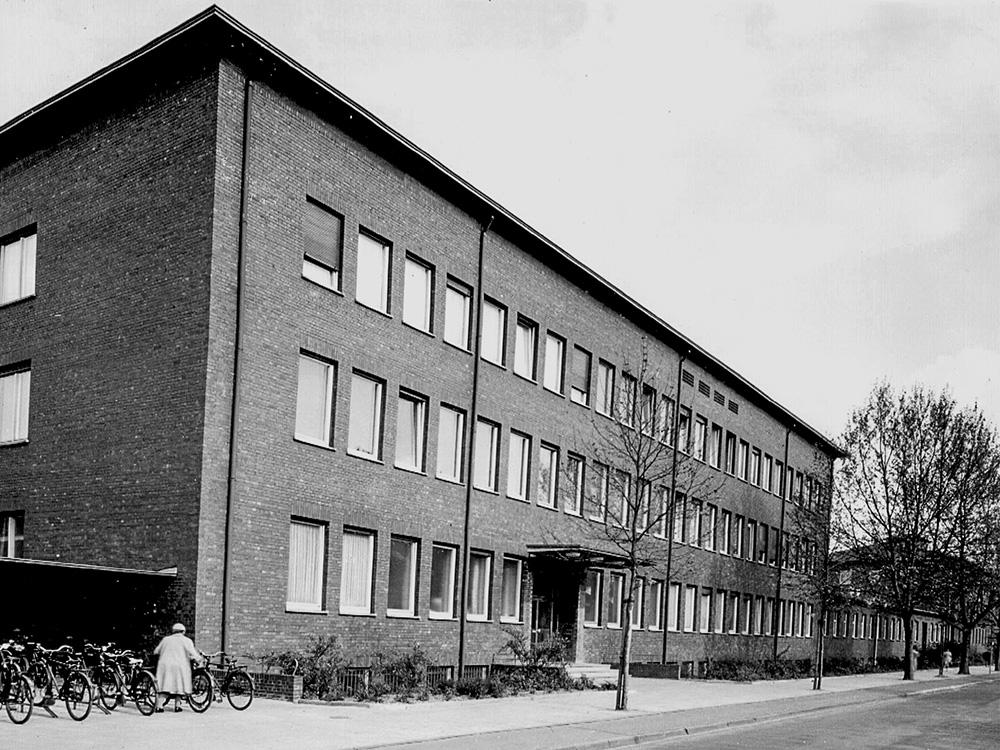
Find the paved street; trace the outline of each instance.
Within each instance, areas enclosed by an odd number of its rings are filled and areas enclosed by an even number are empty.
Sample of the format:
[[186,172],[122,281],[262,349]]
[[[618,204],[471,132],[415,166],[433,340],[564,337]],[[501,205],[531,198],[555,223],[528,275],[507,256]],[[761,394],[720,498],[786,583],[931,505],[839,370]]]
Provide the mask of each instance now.
[[886,700],[874,704],[833,709],[813,716],[800,716],[772,721],[762,725],[747,726],[648,744],[644,747],[660,748],[729,750],[739,748],[848,748],[859,750],[871,748],[909,750],[915,748],[970,750],[994,750],[1000,742],[1000,683],[990,682],[954,690],[934,692],[921,696]]

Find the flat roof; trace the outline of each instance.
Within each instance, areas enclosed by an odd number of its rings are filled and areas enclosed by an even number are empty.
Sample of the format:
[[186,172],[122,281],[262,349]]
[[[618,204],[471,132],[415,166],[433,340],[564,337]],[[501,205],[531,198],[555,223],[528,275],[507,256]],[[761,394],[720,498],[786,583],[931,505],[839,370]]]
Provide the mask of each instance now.
[[215,4],[145,45],[1,125],[0,143],[57,110],[107,79],[132,67],[175,44],[192,40],[215,49],[221,57],[236,58],[270,80],[283,84],[321,107],[347,117],[351,133],[361,133],[445,194],[483,223],[493,218],[495,229],[529,245],[521,249],[531,251],[594,296],[600,298],[707,371],[713,373],[784,423],[786,427],[808,435],[834,456],[847,456],[837,444],[762,391],[747,379],[580,261],[444,165],[363,107],[262,38]]

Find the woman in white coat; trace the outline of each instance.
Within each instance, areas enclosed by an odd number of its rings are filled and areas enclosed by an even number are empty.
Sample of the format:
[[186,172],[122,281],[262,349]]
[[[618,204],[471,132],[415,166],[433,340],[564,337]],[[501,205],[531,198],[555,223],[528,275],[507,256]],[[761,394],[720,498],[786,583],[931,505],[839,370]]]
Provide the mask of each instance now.
[[156,676],[158,691],[155,711],[163,712],[163,705],[171,693],[175,699],[174,712],[181,711],[180,698],[191,693],[192,687],[192,678],[191,661],[200,662],[202,658],[191,640],[185,634],[185,625],[178,623],[173,625],[171,635],[164,637],[156,647],[154,653],[158,658]]

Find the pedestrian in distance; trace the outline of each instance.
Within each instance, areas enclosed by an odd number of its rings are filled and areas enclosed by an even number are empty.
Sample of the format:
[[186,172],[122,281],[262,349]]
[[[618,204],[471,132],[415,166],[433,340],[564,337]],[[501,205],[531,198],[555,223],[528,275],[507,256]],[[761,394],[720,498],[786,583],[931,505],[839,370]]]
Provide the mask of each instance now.
[[191,639],[185,635],[185,625],[178,623],[172,626],[172,633],[161,640],[154,650],[154,654],[158,657],[156,676],[158,688],[155,711],[160,713],[171,694],[175,698],[174,712],[182,711],[180,704],[181,697],[189,695],[192,689],[192,678],[191,661],[200,662],[201,658]]

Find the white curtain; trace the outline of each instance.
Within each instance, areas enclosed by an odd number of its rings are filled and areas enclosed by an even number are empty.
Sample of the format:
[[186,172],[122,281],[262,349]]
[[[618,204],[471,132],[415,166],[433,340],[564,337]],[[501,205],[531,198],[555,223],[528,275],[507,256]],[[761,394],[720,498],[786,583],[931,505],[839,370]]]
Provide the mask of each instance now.
[[287,606],[302,609],[322,609],[324,540],[325,536],[324,527],[320,525],[292,521],[290,528]]
[[369,613],[371,609],[371,584],[373,537],[369,534],[345,531],[343,537],[343,562],[341,574],[341,594],[340,611]]

